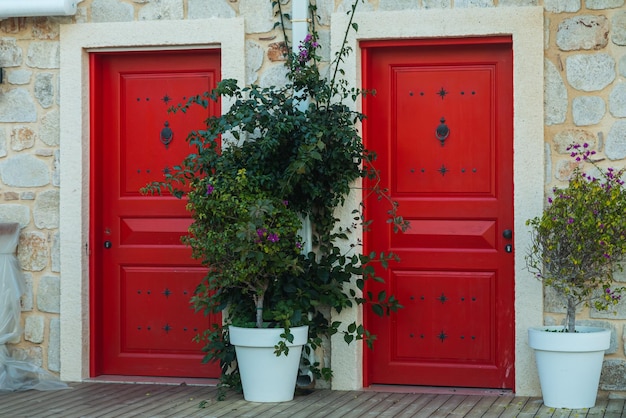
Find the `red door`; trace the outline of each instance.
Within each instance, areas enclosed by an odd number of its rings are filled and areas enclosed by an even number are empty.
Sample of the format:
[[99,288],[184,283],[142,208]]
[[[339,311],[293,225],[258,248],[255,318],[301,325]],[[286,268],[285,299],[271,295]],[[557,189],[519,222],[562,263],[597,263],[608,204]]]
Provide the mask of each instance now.
[[364,127],[366,145],[377,152],[382,184],[399,204],[400,215],[410,222],[410,229],[404,234],[394,234],[385,220],[387,209],[370,197],[366,205],[373,227],[366,234],[366,251],[393,251],[401,257],[401,262],[380,273],[386,278],[386,290],[396,295],[405,309],[383,320],[369,312],[365,322],[378,338],[373,351],[366,352],[366,384],[392,384],[500,388],[514,388],[514,270],[511,234],[513,223],[512,107],[512,48],[510,38],[385,42],[363,43],[364,88],[376,90],[376,95],[364,99],[364,111],[368,118]]
[[194,129],[202,129],[203,121],[211,114],[219,114],[219,107],[213,104],[207,110],[197,107],[185,113],[167,113],[169,107],[215,87],[220,77],[220,54],[218,50],[172,51],[91,54],[92,100],[92,184],[92,298],[94,305],[92,374],[200,377],[217,377],[220,369],[214,364],[202,365],[201,345],[191,340],[199,333],[208,328],[210,323],[220,321],[219,317],[206,318],[202,313],[195,314],[189,301],[206,270],[191,258],[191,251],[179,242],[191,221],[184,202],[171,196],[143,196],[138,191],[149,182],[163,179],[163,173],[180,162],[191,150],[186,141],[187,134]]

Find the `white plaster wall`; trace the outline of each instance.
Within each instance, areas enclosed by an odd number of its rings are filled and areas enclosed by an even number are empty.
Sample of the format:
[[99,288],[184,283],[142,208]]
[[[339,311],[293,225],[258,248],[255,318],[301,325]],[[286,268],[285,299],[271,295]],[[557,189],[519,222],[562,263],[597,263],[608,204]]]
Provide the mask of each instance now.
[[[499,8],[475,8],[386,12],[365,12],[356,14],[355,20],[359,28],[358,33],[351,32],[347,42],[354,52],[345,61],[346,79],[357,86],[361,85],[361,67],[358,41],[376,39],[512,35],[514,60],[514,183],[515,323],[510,325],[515,328],[515,393],[520,396],[541,395],[532,352],[527,345],[527,327],[543,324],[542,286],[525,268],[524,255],[530,244],[529,231],[525,224],[526,219],[540,215],[543,206],[544,186],[543,78],[543,9],[539,7],[503,7]],[[356,344],[346,345],[339,336],[332,340],[331,362],[334,372],[333,389],[352,390],[361,388],[363,379],[362,345]],[[332,16],[331,33],[332,55],[340,49],[348,19],[345,14],[337,13]],[[342,313],[342,318],[348,322],[358,321],[363,314],[357,309]],[[352,217],[347,212],[342,218],[349,224]]]
[[[79,381],[89,376],[90,355],[89,316],[89,200],[90,193],[89,184],[90,167],[89,162],[89,52],[107,50],[164,49],[221,48],[222,78],[234,78],[242,84],[245,78],[244,22],[242,18],[181,21],[157,21],[61,25],[61,40],[60,93],[62,102],[60,118],[60,227],[61,245],[60,254],[62,275],[60,320],[61,324],[61,379],[67,381]],[[228,102],[222,101],[223,110],[228,107]]]

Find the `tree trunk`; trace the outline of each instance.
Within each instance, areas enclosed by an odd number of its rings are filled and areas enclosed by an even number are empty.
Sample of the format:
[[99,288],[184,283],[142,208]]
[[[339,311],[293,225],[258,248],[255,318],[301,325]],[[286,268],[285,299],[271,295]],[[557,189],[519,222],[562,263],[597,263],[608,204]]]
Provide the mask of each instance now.
[[254,298],[256,310],[256,327],[258,328],[262,328],[263,324],[263,312],[264,294],[260,295],[259,295]]
[[568,303],[567,308],[567,332],[575,332],[575,322],[576,306],[576,302],[573,296],[569,295],[567,298]]

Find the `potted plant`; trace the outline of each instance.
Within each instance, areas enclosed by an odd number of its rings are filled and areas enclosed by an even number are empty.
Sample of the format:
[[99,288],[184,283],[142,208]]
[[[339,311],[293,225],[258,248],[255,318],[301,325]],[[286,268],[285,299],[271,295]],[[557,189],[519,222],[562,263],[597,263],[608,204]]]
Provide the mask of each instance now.
[[[526,257],[527,266],[545,285],[553,288],[567,301],[565,326],[530,328],[529,333],[529,344],[535,351],[544,402],[549,407],[589,408],[595,405],[604,352],[610,345],[610,330],[599,328],[576,326],[576,309],[582,305],[605,311],[618,303],[624,288],[615,286],[612,279],[613,272],[620,268],[626,249],[626,191],[621,177],[625,169],[617,171],[612,168],[601,168],[588,144],[576,144],[569,147],[575,166],[567,188],[555,188],[542,215],[528,221],[532,231],[532,245]],[[588,172],[581,170],[587,165]]]
[[[208,119],[205,129],[190,133],[188,140],[194,151],[160,181],[149,184],[143,191],[150,194],[168,191],[179,197],[186,196],[193,221],[185,241],[208,269],[207,275],[199,285],[192,300],[197,311],[224,312],[225,326],[216,325],[198,338],[205,342],[206,361],[219,361],[222,369],[221,386],[238,386],[241,377],[245,399],[259,401],[281,401],[293,398],[297,371],[290,372],[285,395],[265,397],[256,394],[259,387],[274,389],[276,381],[267,381],[276,371],[264,371],[249,384],[245,382],[250,374],[243,366],[275,363],[286,357],[297,367],[300,360],[298,345],[308,342],[304,349],[309,355],[333,334],[343,333],[345,341],[364,340],[370,347],[374,339],[361,324],[331,321],[329,313],[366,303],[381,315],[401,308],[396,298],[383,292],[362,294],[366,279],[377,279],[372,262],[387,263],[398,258],[393,254],[360,254],[358,245],[343,244],[359,223],[366,226],[360,207],[353,210],[355,224],[340,226],[335,211],[343,205],[359,179],[378,177],[372,165],[376,155],[363,147],[357,124],[365,116],[352,110],[344,101],[356,99],[363,91],[348,88],[339,78],[339,65],[348,48],[343,47],[332,63],[329,79],[320,75],[317,36],[313,26],[296,53],[289,54],[286,60],[289,82],[284,86],[265,88],[259,86],[239,87],[235,80],[223,80],[215,90],[192,98],[174,110],[185,111],[188,107],[228,98],[232,105],[223,115]],[[258,334],[261,330],[274,333],[267,339],[273,358],[246,360],[238,347],[235,355],[233,344],[242,342],[239,334]],[[385,190],[370,190],[389,203],[390,222],[399,230],[408,225],[397,214],[397,205],[389,200]],[[331,379],[331,369],[305,356],[303,363],[315,378]],[[312,233],[307,242],[297,233],[305,220],[310,220]],[[256,352],[257,343],[245,343],[250,352]],[[281,2],[273,2],[282,20]],[[358,3],[353,2],[352,16]],[[312,250],[302,251],[306,244]],[[357,26],[350,24],[346,32]],[[257,329],[241,329],[251,325]]]

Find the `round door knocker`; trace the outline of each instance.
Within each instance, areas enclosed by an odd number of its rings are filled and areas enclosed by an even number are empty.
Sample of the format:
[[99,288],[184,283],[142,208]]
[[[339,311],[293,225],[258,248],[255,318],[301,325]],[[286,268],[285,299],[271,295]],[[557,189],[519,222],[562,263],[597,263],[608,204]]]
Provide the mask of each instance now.
[[445,140],[448,138],[450,131],[448,127],[445,123],[445,119],[443,116],[440,120],[441,124],[436,128],[436,138],[440,141],[442,148],[445,144]]
[[161,130],[160,137],[160,141],[164,144],[166,149],[167,149],[173,138],[173,132],[169,127],[169,123],[167,120],[164,124],[164,128]]

